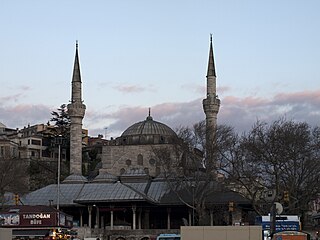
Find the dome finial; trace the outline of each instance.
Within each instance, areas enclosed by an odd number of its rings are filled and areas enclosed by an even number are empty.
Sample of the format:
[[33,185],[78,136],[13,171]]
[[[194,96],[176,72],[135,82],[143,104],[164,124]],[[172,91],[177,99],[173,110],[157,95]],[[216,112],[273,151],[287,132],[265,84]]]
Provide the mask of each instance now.
[[148,117],[147,116],[146,120],[153,120],[153,118],[151,116],[151,108],[149,106],[149,110]]

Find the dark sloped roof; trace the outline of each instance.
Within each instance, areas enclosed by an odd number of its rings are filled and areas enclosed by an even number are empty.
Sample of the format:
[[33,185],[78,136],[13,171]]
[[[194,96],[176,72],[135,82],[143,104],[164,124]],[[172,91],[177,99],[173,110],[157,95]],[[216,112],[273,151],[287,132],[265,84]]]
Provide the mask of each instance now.
[[[32,192],[21,198],[21,201],[26,205],[47,205],[51,204],[56,205],[57,203],[57,184],[53,184],[45,187]],[[67,184],[60,184],[60,205],[72,205],[76,204],[73,201],[80,193],[84,185],[85,184],[69,184],[65,183]]]
[[115,183],[94,183],[86,184],[82,190],[80,195],[76,198],[75,202],[108,202],[117,201],[121,202],[128,201],[143,201],[144,199],[142,196],[135,191],[130,188],[119,182]]
[[2,211],[2,213],[11,212],[27,213],[34,212],[36,210],[38,212],[57,212],[59,211],[55,208],[50,206],[40,205],[33,206],[25,205],[16,205],[18,206],[13,206],[9,208]]
[[[60,184],[60,206],[70,206],[79,204],[105,202],[128,202],[143,201],[158,205],[185,205],[181,201],[176,192],[171,189],[165,180],[161,181],[154,181],[139,182],[130,182],[126,183],[116,182],[109,182],[95,183],[95,182],[79,184],[80,183]],[[56,205],[57,199],[57,185],[54,184],[35,191],[28,194],[20,200],[26,205],[49,205],[50,200],[52,205]],[[234,201],[238,204],[250,204],[250,202],[239,194],[229,190],[217,187],[219,183],[213,183],[211,187],[216,187],[207,197],[207,204],[225,204],[230,201]],[[190,189],[182,188],[178,191],[180,197],[186,202],[192,203],[192,193]]]

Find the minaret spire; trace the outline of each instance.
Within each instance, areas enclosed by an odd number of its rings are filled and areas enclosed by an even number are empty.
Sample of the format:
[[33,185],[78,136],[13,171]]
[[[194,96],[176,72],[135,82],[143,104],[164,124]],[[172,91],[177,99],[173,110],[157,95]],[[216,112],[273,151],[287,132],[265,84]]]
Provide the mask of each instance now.
[[81,89],[81,81],[80,66],[79,62],[78,45],[78,41],[76,41],[76,50],[74,64],[72,80],[72,89],[71,102],[82,102]]
[[81,79],[79,59],[78,48],[78,41],[76,41],[76,48],[74,64],[72,80],[71,102],[68,106],[68,115],[69,113],[71,123],[70,124],[70,174],[75,175],[82,175],[82,121],[84,117],[86,107],[83,103],[82,98]]
[[210,47],[209,54],[208,67],[207,76],[214,76],[216,77],[215,67],[214,60],[213,48],[212,39],[212,34],[210,34]]
[[212,38],[212,34],[210,34],[210,44],[209,55],[207,75],[207,94],[206,92],[207,97],[203,101],[203,106],[204,112],[206,116],[206,155],[207,159],[206,160],[211,162],[214,161],[213,146],[214,146],[215,136],[217,125],[217,115],[219,111],[220,104],[220,100],[218,98],[216,91],[216,75],[214,62],[213,47]]

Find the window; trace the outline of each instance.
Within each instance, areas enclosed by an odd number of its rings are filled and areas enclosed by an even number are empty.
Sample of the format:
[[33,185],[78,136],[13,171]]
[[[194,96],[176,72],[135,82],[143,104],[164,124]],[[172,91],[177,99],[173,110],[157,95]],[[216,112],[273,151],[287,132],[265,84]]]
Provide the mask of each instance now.
[[40,146],[41,145],[41,141],[39,140],[32,139],[31,142],[32,145],[39,145]]
[[1,146],[0,151],[0,157],[3,157],[4,155],[4,146]]
[[137,157],[137,164],[139,165],[143,165],[143,157],[140,153]]
[[128,159],[126,161],[126,165],[129,166],[130,166],[132,162],[130,161],[132,160]]

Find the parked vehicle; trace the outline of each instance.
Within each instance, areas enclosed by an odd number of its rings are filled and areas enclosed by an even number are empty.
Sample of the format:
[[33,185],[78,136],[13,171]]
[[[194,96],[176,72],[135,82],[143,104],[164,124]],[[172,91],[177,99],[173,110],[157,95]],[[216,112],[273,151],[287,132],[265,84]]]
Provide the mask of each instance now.
[[159,234],[161,235],[157,236],[156,240],[179,240],[181,239],[180,234]]
[[310,236],[306,233],[295,231],[282,231],[284,232],[279,232],[274,234],[272,240],[306,240],[310,239]]

